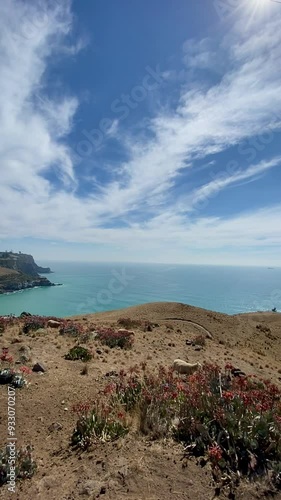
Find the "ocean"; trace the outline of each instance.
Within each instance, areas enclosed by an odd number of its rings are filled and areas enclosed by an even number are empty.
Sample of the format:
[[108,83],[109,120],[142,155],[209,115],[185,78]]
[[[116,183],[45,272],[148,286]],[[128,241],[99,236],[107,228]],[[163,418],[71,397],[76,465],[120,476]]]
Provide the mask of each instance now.
[[0,315],[14,314],[18,315],[23,311],[41,315],[50,315],[60,317],[118,309],[149,302],[171,301],[184,303],[224,313],[233,314],[255,311],[271,310],[274,306],[281,312],[281,268],[267,268],[219,266],[140,264],[47,262],[38,262],[39,265],[50,266],[54,273],[46,276],[53,282],[62,284],[62,286],[30,289],[0,296]]

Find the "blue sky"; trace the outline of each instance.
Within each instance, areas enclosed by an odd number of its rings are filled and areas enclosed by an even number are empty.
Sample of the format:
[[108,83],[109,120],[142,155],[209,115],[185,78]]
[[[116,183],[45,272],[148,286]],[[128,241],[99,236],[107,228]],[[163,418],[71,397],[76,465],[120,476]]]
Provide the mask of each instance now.
[[129,1],[73,0],[28,1],[7,0],[0,5],[0,170],[0,247],[31,253],[39,260],[69,260],[251,265],[281,265],[281,141],[281,5],[267,0],[201,0],[189,2],[182,0]]

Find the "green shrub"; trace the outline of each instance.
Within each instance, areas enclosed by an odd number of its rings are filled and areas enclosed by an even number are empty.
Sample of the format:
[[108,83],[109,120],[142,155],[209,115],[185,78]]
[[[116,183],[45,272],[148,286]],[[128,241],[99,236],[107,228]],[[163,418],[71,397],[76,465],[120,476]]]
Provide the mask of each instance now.
[[70,351],[65,355],[65,359],[70,360],[77,360],[88,361],[92,359],[92,355],[88,349],[81,346],[75,346],[70,349]]
[[68,335],[75,338],[79,337],[84,331],[84,329],[82,325],[66,320],[65,321],[62,327],[60,328],[59,333],[62,335]]
[[125,416],[123,412],[115,412],[113,408],[103,404],[94,406],[96,407],[90,411],[90,404],[78,404],[73,407],[73,411],[78,414],[79,417],[74,431],[73,432],[71,440],[71,445],[79,448],[87,449],[96,439],[105,442],[115,440],[125,435],[129,430],[125,423]]

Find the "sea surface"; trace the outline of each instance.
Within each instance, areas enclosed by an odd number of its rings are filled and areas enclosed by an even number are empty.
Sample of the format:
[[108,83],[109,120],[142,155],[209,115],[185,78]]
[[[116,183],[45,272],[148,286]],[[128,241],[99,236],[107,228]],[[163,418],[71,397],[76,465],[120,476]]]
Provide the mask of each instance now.
[[149,302],[162,301],[180,302],[216,311],[232,314],[255,311],[271,310],[274,306],[281,312],[281,268],[230,267],[214,266],[146,264],[89,263],[51,262],[38,262],[39,265],[50,266],[54,273],[46,276],[53,282],[62,284],[62,286],[30,289],[0,296],[0,315],[14,314],[18,315],[23,311],[41,315],[50,315],[60,317],[118,309]]

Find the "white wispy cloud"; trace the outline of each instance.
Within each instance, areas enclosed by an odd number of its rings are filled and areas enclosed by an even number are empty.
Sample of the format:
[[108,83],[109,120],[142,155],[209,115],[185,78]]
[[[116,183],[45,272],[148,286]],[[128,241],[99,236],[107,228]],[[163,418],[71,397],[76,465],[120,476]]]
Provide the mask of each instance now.
[[[216,83],[193,81],[192,88],[182,85],[177,107],[160,109],[149,123],[149,135],[132,136],[115,120],[108,135],[121,143],[130,159],[120,164],[114,182],[105,182],[98,190],[81,199],[76,193],[80,178],[73,159],[73,152],[64,140],[71,130],[79,102],[75,96],[64,95],[54,98],[45,96],[45,76],[51,56],[56,53],[74,55],[86,44],[82,41],[67,47],[66,41],[72,26],[71,4],[66,0],[48,5],[40,18],[40,4],[15,0],[7,0],[0,5],[0,132],[1,136],[0,153],[1,182],[0,187],[0,210],[6,215],[0,219],[0,238],[19,237],[31,237],[54,240],[116,244],[137,254],[139,245],[149,245],[153,254],[165,247],[172,260],[184,254],[184,250],[223,248],[227,246],[257,248],[265,246],[274,248],[281,243],[280,224],[281,206],[261,207],[259,211],[240,214],[226,220],[223,215],[211,219],[192,213],[199,200],[212,198],[218,192],[242,182],[251,181],[275,168],[280,168],[280,156],[250,164],[244,163],[235,173],[225,170],[222,176],[186,193],[185,197],[175,198],[173,188],[185,170],[193,168],[194,160],[203,160],[211,154],[219,153],[269,129],[273,132],[280,128],[281,106],[281,75],[279,71],[281,52],[280,16],[256,25],[247,33],[242,32],[243,22],[238,22],[223,40],[221,53],[214,54],[213,46],[208,47],[208,40],[186,42],[184,49],[185,64],[192,69],[207,69],[221,56],[227,63],[227,70]],[[118,219],[128,224],[126,228],[107,228]],[[50,171],[54,171],[63,184],[47,180]]]

